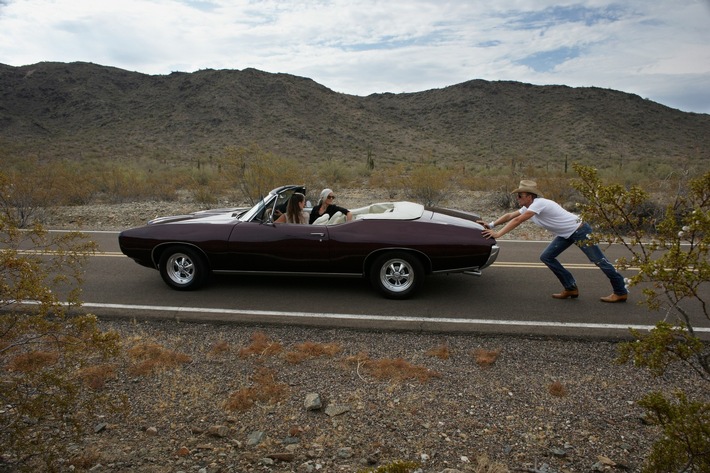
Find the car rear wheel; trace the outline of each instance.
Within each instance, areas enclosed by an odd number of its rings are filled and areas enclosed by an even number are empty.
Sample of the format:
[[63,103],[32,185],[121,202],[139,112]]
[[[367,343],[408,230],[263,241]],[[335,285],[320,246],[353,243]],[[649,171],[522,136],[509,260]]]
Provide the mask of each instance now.
[[415,293],[423,284],[424,274],[423,266],[416,256],[403,252],[391,252],[383,255],[376,259],[370,273],[371,282],[385,297],[393,299],[404,299],[409,297]]
[[196,251],[187,247],[171,247],[164,252],[160,260],[159,267],[162,278],[168,285],[174,289],[181,290],[193,290],[203,285],[207,278],[209,273],[208,265],[202,256]]

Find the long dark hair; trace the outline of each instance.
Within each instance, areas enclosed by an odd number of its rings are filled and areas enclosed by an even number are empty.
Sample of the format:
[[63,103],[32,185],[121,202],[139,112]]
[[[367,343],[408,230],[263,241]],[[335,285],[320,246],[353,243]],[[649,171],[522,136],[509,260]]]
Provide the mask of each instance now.
[[299,203],[305,201],[305,196],[301,193],[294,193],[290,198],[288,204],[286,212],[286,218],[287,222],[296,223],[302,223],[301,212],[300,208]]

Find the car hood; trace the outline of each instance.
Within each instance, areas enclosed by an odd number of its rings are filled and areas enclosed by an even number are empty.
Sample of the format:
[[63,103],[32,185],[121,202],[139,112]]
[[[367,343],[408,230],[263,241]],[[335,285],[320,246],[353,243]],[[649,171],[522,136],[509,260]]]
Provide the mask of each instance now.
[[193,222],[208,223],[224,223],[229,221],[233,221],[240,215],[250,208],[248,207],[234,207],[230,208],[212,209],[194,212],[189,214],[159,217],[149,221],[148,225],[172,223],[189,223]]

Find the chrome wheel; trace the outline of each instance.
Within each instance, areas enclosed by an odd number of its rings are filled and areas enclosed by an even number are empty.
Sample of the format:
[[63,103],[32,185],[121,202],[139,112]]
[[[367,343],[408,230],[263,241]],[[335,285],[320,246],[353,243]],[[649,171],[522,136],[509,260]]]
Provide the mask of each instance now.
[[168,258],[166,270],[169,278],[178,285],[189,285],[195,277],[195,265],[191,258],[183,253],[174,253]]
[[388,291],[396,293],[402,292],[408,290],[414,282],[414,276],[412,267],[407,262],[400,259],[393,259],[386,262],[380,269],[380,279],[381,283]]
[[403,299],[408,297],[415,293],[422,284],[424,276],[424,271],[421,261],[415,256],[405,252],[392,252],[383,255],[377,259],[373,265],[370,274],[372,284],[384,295],[389,298],[396,299]]
[[206,280],[209,274],[209,269],[205,259],[197,250],[187,247],[173,247],[165,250],[161,258],[159,265],[160,272],[164,282],[174,289],[181,290],[190,290],[195,289],[202,285]]

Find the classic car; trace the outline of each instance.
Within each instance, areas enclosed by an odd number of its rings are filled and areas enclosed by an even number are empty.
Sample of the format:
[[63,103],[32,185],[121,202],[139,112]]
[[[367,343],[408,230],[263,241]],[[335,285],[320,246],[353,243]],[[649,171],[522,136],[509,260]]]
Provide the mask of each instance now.
[[343,215],[325,216],[310,225],[282,223],[273,223],[277,214],[294,192],[306,193],[305,186],[287,185],[272,190],[251,208],[228,208],[155,219],[143,226],[122,231],[118,238],[121,251],[141,265],[159,270],[166,284],[175,290],[193,290],[203,285],[211,273],[348,276],[368,278],[376,289],[388,298],[403,299],[411,296],[421,288],[427,275],[456,272],[477,275],[496,260],[499,250],[495,240],[483,238],[476,214],[449,209],[429,208],[414,202],[382,202],[351,210],[354,219],[346,222]]

